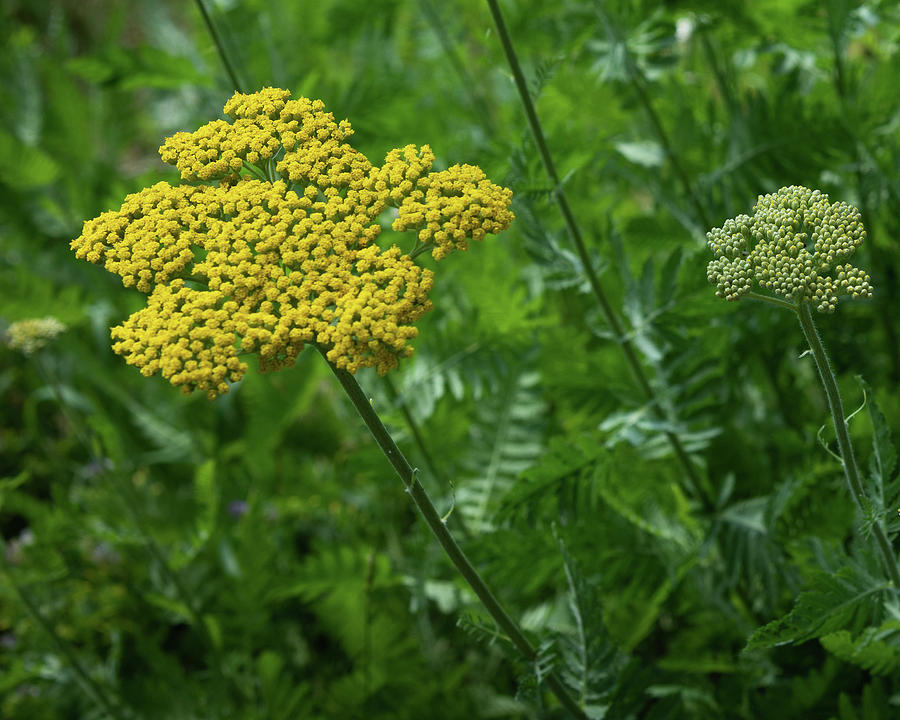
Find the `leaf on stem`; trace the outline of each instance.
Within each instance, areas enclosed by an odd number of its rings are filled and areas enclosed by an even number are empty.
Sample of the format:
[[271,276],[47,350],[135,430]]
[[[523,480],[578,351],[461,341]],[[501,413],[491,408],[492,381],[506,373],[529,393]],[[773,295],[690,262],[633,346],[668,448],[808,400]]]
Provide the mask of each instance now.
[[873,429],[872,455],[870,456],[868,482],[866,488],[867,494],[875,506],[876,515],[881,517],[893,511],[900,496],[900,483],[897,479],[897,452],[891,436],[891,432],[884,415],[875,400],[873,390],[861,376],[857,376],[857,380],[868,399],[866,407]]
[[748,640],[747,650],[790,644],[797,644],[843,630],[857,620],[870,621],[882,611],[882,604],[890,587],[888,582],[874,578],[857,565],[848,564],[833,573],[817,572],[812,581],[812,589],[799,595],[790,613],[756,630]]

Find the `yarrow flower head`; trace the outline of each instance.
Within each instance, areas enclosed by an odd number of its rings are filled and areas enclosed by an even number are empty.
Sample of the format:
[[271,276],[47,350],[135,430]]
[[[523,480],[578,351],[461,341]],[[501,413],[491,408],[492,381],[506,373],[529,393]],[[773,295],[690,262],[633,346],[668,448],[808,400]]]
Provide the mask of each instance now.
[[44,347],[59,335],[66,330],[66,326],[55,317],[50,316],[42,318],[28,319],[12,323],[7,330],[7,342],[10,347],[19,351],[26,355],[31,355]]
[[[346,120],[337,123],[321,101],[290,97],[287,90],[267,88],[252,94],[235,93],[223,109],[232,121],[216,120],[191,133],[179,131],[159,148],[162,159],[180,169],[182,185],[161,182],[125,198],[122,207],[86,222],[81,235],[70,243],[76,255],[120,275],[124,285],[148,294],[147,305],[112,330],[113,350],[148,376],[158,372],[185,392],[200,390],[215,398],[246,373],[242,355],[257,354],[261,371],[291,366],[306,343],[316,343],[337,367],[352,372],[366,366],[384,374],[413,352],[408,343],[418,333],[413,323],[431,308],[432,272],[415,264],[412,257],[427,248],[437,260],[510,226],[511,191],[493,184],[478,167],[457,164],[442,172],[431,171],[435,157],[428,145],[391,150],[378,168],[346,142],[354,131]],[[384,249],[374,243],[381,230],[378,217],[390,206],[398,211],[393,230],[417,232],[416,248],[406,255],[396,246]]]
[[827,194],[799,186],[781,188],[776,193],[759,196],[751,216],[739,215],[707,233],[708,245],[716,257],[708,264],[708,280],[717,286],[716,296],[735,301],[750,292],[754,281],[761,287],[770,290],[794,303],[810,302],[821,312],[833,312],[839,296],[871,297],[872,289],[868,274],[846,262],[866,237],[859,210],[844,202],[830,203]]

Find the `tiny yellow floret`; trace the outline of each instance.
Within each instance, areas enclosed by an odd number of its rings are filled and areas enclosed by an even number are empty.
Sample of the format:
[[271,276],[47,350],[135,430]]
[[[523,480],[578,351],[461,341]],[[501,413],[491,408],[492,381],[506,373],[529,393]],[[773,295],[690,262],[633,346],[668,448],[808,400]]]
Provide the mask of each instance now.
[[253,94],[236,93],[223,108],[232,121],[214,120],[192,133],[178,132],[160,146],[161,159],[179,169],[183,185],[161,182],[126,197],[121,207],[84,223],[83,233],[70,244],[77,256],[121,276],[123,284],[149,295],[147,305],[112,330],[113,349],[148,377],[158,372],[185,392],[204,391],[212,398],[224,392],[247,371],[242,355],[257,354],[261,371],[290,366],[307,342],[319,345],[333,364],[350,372],[369,366],[384,374],[413,352],[407,342],[417,336],[413,323],[431,308],[432,271],[420,267],[396,246],[384,249],[374,243],[381,230],[377,217],[389,207],[397,208],[396,231],[413,231],[437,260],[511,224],[511,191],[493,184],[477,166],[459,165],[433,173],[434,155],[430,147],[409,145],[389,152],[379,169],[345,141],[354,133],[348,121],[336,122],[320,100],[291,99],[288,90],[266,88]]

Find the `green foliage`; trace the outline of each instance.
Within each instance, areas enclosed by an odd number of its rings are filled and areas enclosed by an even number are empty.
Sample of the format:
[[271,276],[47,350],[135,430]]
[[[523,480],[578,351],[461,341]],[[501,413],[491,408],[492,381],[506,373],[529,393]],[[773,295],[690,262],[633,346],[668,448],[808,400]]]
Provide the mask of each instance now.
[[798,596],[794,607],[789,614],[764,626],[753,633],[748,642],[748,649],[764,648],[787,643],[799,643],[834,633],[839,628],[875,622],[889,592],[889,584],[875,579],[857,565],[849,565],[830,573],[817,573],[809,582],[810,590],[805,591]]
[[869,470],[867,487],[867,497],[870,503],[870,515],[866,519],[868,528],[876,522],[887,526],[890,531],[896,532],[900,524],[897,520],[900,513],[895,507],[900,499],[900,481],[897,474],[897,452],[892,440],[890,428],[884,415],[876,402],[874,392],[862,377],[856,377],[866,399],[866,409],[872,428],[872,452],[869,458]]
[[493,517],[502,498],[506,496],[522,472],[532,466],[543,450],[540,418],[545,408],[539,393],[540,377],[536,372],[521,371],[513,374],[500,384],[495,395],[480,402],[469,429],[468,473],[460,480],[456,493],[456,509],[463,517],[468,528],[476,534],[491,530]]
[[[537,649],[536,661],[525,662],[452,569],[414,512],[408,496],[318,355],[304,352],[292,369],[248,376],[217,402],[183,397],[158,378],[143,378],[110,352],[109,329],[140,307],[138,296],[101,269],[75,262],[67,246],[85,220],[120,204],[125,194],[172,176],[155,152],[165,136],[211,121],[233,90],[196,4],[151,0],[76,4],[0,0],[0,335],[21,319],[56,317],[68,329],[33,356],[0,346],[0,716],[20,718],[566,718],[545,683],[554,671],[592,718],[891,718],[900,703],[900,617],[897,590],[885,579],[872,530],[881,526],[896,548],[900,531],[900,479],[893,434],[900,425],[900,339],[897,328],[900,198],[896,78],[900,69],[900,14],[894,2],[500,2],[561,181],[557,189],[545,173],[485,3],[382,0],[204,2],[244,89],[278,85],[318,99],[355,127],[354,145],[376,163],[397,144],[430,142],[440,168],[471,161],[514,190],[514,227],[435,265],[434,309],[420,321],[414,356],[385,381],[365,371],[357,377],[473,563]],[[718,302],[707,283],[705,231],[751,208],[757,197],[792,184],[815,188],[858,209],[867,234],[853,261],[872,276],[873,298],[846,301],[820,324],[848,408],[863,407],[849,422],[867,499],[860,513],[845,490],[841,466],[815,442],[829,411],[795,319],[768,304]],[[585,261],[596,275],[648,381],[652,398],[641,390],[594,293]],[[574,246],[556,201],[561,188],[586,242],[584,256]],[[670,437],[686,450],[704,496],[695,492]]]
[[842,660],[858,666],[873,674],[882,675],[895,674],[900,666],[900,644],[898,644],[900,625],[896,619],[891,619],[876,627],[870,627],[863,631],[859,637],[854,638],[849,631],[843,630],[820,637],[822,646]]

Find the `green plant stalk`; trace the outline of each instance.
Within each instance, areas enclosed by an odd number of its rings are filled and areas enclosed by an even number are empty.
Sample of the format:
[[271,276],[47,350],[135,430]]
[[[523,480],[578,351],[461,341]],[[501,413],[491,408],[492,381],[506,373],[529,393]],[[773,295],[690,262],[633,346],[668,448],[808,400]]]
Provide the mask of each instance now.
[[746,294],[747,298],[765,302],[796,312],[797,310],[796,305],[778,298],[757,293],[751,291]]
[[602,9],[602,4],[598,4],[598,12],[601,16],[610,40],[622,48],[629,80],[650,122],[652,128],[682,187],[703,227],[711,226],[704,208],[686,172],[678,160],[667,134],[646,90],[647,81],[643,73],[634,61],[626,43],[617,34],[608,16]]
[[[865,495],[850,439],[838,386],[824,347],[816,329],[808,303],[802,301],[795,309],[798,315],[802,329],[815,360],[832,416],[839,449],[845,474],[850,492],[859,509],[864,512],[864,501]],[[896,589],[900,589],[900,574],[895,555],[880,523],[876,522],[873,526],[873,533],[883,557],[886,569]]]
[[[415,443],[425,463],[429,473],[440,482],[447,484],[452,488],[452,484],[448,483],[439,471],[427,446],[418,424],[415,420],[405,400],[399,393],[390,376],[386,375],[383,380],[389,397],[399,408],[413,437]],[[461,514],[457,513],[455,518],[460,530],[468,540],[472,535]]]
[[87,423],[78,423],[71,414],[60,392],[58,383],[50,381],[50,375],[39,357],[36,362],[39,374],[47,386],[52,388],[59,410],[67,420],[77,440],[88,452],[92,461],[100,468],[101,475],[108,476],[109,483],[125,505],[132,518],[148,552],[158,563],[175,588],[176,593],[187,610],[191,621],[199,630],[213,655],[213,668],[219,681],[225,684],[225,680],[220,649],[203,617],[193,602],[193,598],[179,576],[171,566],[161,548],[146,526],[133,487],[127,482],[119,482],[111,475],[92,448],[92,445],[81,427]]
[[[857,132],[857,121],[856,98],[849,92],[844,61],[845,48],[841,41],[840,32],[834,16],[834,7],[830,2],[827,6],[828,31],[831,42],[834,64],[833,82],[842,110],[841,117],[847,132],[853,140],[853,163],[855,170],[859,206],[864,226],[867,230],[867,239],[871,244],[872,266],[883,268],[884,277],[881,286],[888,284],[892,289],[896,289],[896,274],[893,265],[885,255],[880,242],[875,242],[873,235],[872,213],[865,185],[866,181],[864,169],[870,156],[866,143]],[[891,364],[891,375],[895,380],[900,379],[900,345],[895,327],[894,317],[889,313],[881,312],[880,317],[887,340],[886,344]]]
[[197,6],[201,15],[231,82],[235,89],[239,92],[244,92],[240,83],[237,78],[234,68],[230,62],[220,37],[202,0],[194,0]]
[[[129,717],[128,713],[119,712],[102,687],[90,676],[69,644],[60,637],[50,622],[43,614],[28,593],[14,579],[6,561],[7,549],[5,542],[0,537],[0,565],[10,584],[33,619],[48,635],[64,657],[89,696],[93,697],[97,704],[101,706],[108,716],[112,718],[120,718]],[[119,698],[119,705],[125,705]]]
[[[400,450],[387,430],[354,376],[345,370],[336,367],[328,360],[324,349],[317,347],[375,439],[387,459],[395,470],[429,528],[451,561],[499,627],[523,656],[530,662],[536,660],[537,652],[515,622],[501,605],[457,543],[441,518],[418,478],[417,473]],[[552,674],[546,677],[546,684],[564,707],[578,719],[587,720],[587,716],[556,675]]]
[[[646,400],[651,403],[657,412],[662,413],[655,394],[639,361],[632,342],[626,334],[605,293],[594,269],[580,230],[561,184],[538,117],[529,93],[523,72],[499,7],[496,0],[487,0],[502,45],[508,62],[537,148],[546,171],[553,184],[553,192],[593,292],[597,299],[602,313],[624,355],[630,370]],[[688,477],[691,491],[695,497],[699,498],[708,511],[714,506],[679,437],[671,431],[663,432]]]

